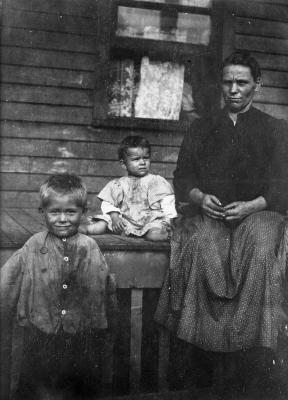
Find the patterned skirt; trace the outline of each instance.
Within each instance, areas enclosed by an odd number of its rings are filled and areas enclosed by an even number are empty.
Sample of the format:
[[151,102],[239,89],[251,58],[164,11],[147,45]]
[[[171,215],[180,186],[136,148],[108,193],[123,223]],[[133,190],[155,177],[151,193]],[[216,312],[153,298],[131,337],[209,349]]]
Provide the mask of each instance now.
[[175,333],[179,338],[205,350],[220,352],[230,352],[257,346],[276,348],[281,311],[281,304],[283,296],[282,284],[284,280],[287,248],[283,243],[285,225],[284,217],[275,212],[263,211],[249,216],[240,223],[233,225],[204,216],[183,217],[173,235],[171,246],[171,263],[164,282],[155,316],[156,321]]

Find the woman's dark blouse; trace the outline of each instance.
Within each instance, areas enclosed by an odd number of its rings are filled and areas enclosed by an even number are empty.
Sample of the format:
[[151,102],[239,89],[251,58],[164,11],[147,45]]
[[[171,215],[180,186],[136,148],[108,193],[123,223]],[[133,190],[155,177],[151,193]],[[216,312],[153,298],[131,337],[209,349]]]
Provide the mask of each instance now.
[[185,136],[180,150],[176,169],[174,173],[174,185],[177,202],[188,202],[190,189],[199,188],[202,192],[216,195],[223,205],[236,201],[249,201],[261,196],[265,197],[269,209],[283,212],[288,209],[287,194],[287,176],[288,164],[287,143],[288,131],[285,123],[270,116],[252,107],[246,112],[239,115],[235,126],[224,109],[215,118],[205,118],[194,121],[190,130]]

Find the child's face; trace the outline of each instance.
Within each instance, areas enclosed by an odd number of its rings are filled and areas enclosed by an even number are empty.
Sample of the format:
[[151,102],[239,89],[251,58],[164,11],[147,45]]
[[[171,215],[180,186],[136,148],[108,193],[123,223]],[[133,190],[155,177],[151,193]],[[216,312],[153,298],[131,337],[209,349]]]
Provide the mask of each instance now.
[[128,174],[129,175],[137,177],[142,177],[148,174],[150,169],[150,165],[151,161],[149,151],[147,148],[138,147],[136,148],[129,148],[127,149],[127,153],[125,158],[126,159],[121,161],[122,166],[127,170]]
[[60,238],[65,238],[74,235],[78,230],[82,216],[84,211],[83,208],[78,206],[74,196],[70,194],[66,195],[52,196],[51,197],[48,204],[43,210],[44,215],[47,227],[51,233]]

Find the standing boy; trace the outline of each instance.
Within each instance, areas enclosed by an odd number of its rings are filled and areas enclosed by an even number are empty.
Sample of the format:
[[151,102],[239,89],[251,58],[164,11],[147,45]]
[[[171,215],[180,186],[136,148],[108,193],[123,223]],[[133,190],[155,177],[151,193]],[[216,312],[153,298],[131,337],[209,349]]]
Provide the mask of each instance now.
[[[16,390],[16,398],[33,400],[52,397],[64,399],[95,394],[97,382],[99,357],[96,350],[101,334],[108,326],[107,315],[109,304],[116,304],[107,265],[103,256],[94,240],[78,232],[82,215],[86,212],[87,198],[87,189],[78,176],[66,174],[52,175],[40,188],[40,209],[44,216],[48,230],[35,234],[3,266],[1,272],[1,399],[5,400],[9,398],[10,387],[15,387],[15,368],[10,368],[11,348],[13,325],[14,321],[24,329],[24,351],[16,357],[21,360],[20,371],[16,376],[20,377]],[[14,375],[9,373],[14,369]]]

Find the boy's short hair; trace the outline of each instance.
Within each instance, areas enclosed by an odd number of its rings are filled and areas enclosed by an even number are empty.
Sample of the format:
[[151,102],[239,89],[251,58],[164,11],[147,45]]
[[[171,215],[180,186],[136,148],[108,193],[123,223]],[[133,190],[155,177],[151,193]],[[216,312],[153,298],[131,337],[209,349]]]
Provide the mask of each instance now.
[[71,194],[75,196],[75,201],[78,206],[84,209],[87,207],[87,187],[78,176],[73,174],[64,173],[62,174],[56,174],[52,175],[41,185],[40,190],[40,208],[45,208],[48,204],[51,196],[55,196]]
[[143,148],[147,148],[149,152],[149,157],[151,154],[151,146],[148,140],[141,136],[129,136],[125,138],[121,141],[121,142],[118,149],[118,154],[119,160],[125,160],[125,156],[127,155],[127,150],[130,148],[139,148],[137,147]]
[[261,77],[261,69],[259,64],[257,60],[253,57],[249,51],[245,50],[237,50],[231,54],[226,58],[224,60],[222,64],[222,73],[224,68],[225,67],[229,65],[240,65],[245,66],[250,68],[251,72],[252,75],[255,82]]

